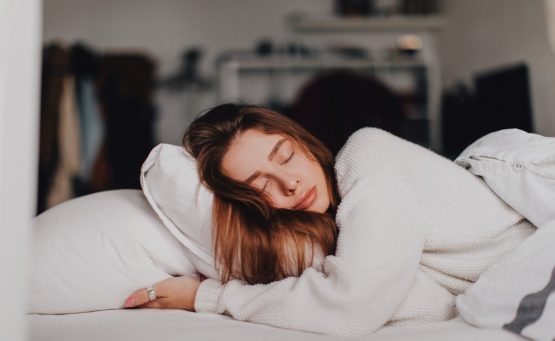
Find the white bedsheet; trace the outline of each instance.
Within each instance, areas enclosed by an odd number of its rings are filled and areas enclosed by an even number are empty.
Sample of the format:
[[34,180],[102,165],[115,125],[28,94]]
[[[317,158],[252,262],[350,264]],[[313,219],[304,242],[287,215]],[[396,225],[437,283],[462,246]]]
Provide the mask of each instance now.
[[459,318],[448,321],[415,326],[397,327],[385,327],[374,334],[351,338],[325,336],[281,329],[233,320],[223,316],[208,314],[200,314],[177,310],[136,309],[138,310],[114,310],[62,315],[29,315],[29,341],[129,341],[236,340],[246,341],[255,340],[295,340],[304,341],[325,339],[330,340],[416,340],[437,341],[478,340],[497,341],[526,340],[518,336],[502,330],[493,330],[479,329],[468,324]]

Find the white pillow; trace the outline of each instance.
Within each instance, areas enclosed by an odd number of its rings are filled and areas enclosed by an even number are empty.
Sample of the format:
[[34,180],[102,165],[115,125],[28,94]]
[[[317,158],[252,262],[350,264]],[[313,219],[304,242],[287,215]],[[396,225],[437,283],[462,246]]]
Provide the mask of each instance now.
[[190,254],[167,230],[150,207],[141,192],[137,190],[117,190],[94,194],[71,200],[52,208],[33,219],[32,271],[30,275],[28,312],[52,314],[85,312],[90,311],[122,308],[125,298],[134,291],[174,275],[195,275],[194,266],[189,262]]
[[212,208],[213,194],[200,183],[197,171],[197,164],[195,159],[181,147],[168,144],[160,144],[153,149],[143,164],[141,171],[141,184],[144,194],[151,206],[171,233],[193,254],[190,260],[198,272],[209,278],[219,279],[214,266],[212,247]]
[[514,251],[505,258],[491,266],[486,272],[482,274],[476,283],[456,298],[456,304],[460,313],[465,320],[474,325],[485,328],[502,328],[535,340],[555,340],[555,220],[553,220],[540,228]]

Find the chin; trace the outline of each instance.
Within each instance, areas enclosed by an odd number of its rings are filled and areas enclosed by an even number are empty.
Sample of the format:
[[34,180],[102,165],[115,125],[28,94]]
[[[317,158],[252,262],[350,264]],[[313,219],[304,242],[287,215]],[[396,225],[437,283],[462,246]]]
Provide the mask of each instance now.
[[310,210],[314,212],[321,213],[325,213],[329,207],[329,204],[326,205],[326,203],[320,202],[315,202],[313,206]]
[[331,205],[331,202],[328,196],[325,195],[326,191],[327,193],[327,188],[320,192],[320,193],[324,192],[324,195],[321,195],[316,199],[313,205],[314,209],[314,211],[319,213],[323,213],[327,212],[327,211]]

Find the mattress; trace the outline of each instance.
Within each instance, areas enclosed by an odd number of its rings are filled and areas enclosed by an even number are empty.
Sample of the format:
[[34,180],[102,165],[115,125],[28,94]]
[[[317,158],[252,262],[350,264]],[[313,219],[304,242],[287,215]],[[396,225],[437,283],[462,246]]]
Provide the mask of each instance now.
[[29,315],[29,341],[136,341],[227,340],[297,340],[301,341],[320,340],[415,340],[438,341],[477,340],[497,341],[526,340],[521,337],[502,330],[493,330],[479,329],[466,323],[460,317],[449,321],[411,326],[391,326],[383,328],[375,333],[354,338],[326,336],[275,328],[246,322],[236,321],[222,315],[192,313],[187,311],[177,310],[137,309],[133,310],[111,310],[76,314],[56,315]]

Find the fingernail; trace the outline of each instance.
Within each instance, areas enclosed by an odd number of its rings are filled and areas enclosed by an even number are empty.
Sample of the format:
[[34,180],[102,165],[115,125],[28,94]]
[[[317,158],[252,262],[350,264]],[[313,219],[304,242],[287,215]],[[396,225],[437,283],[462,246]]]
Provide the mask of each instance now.
[[136,300],[132,297],[131,297],[126,300],[124,305],[126,308],[131,307],[134,305],[135,301]]

